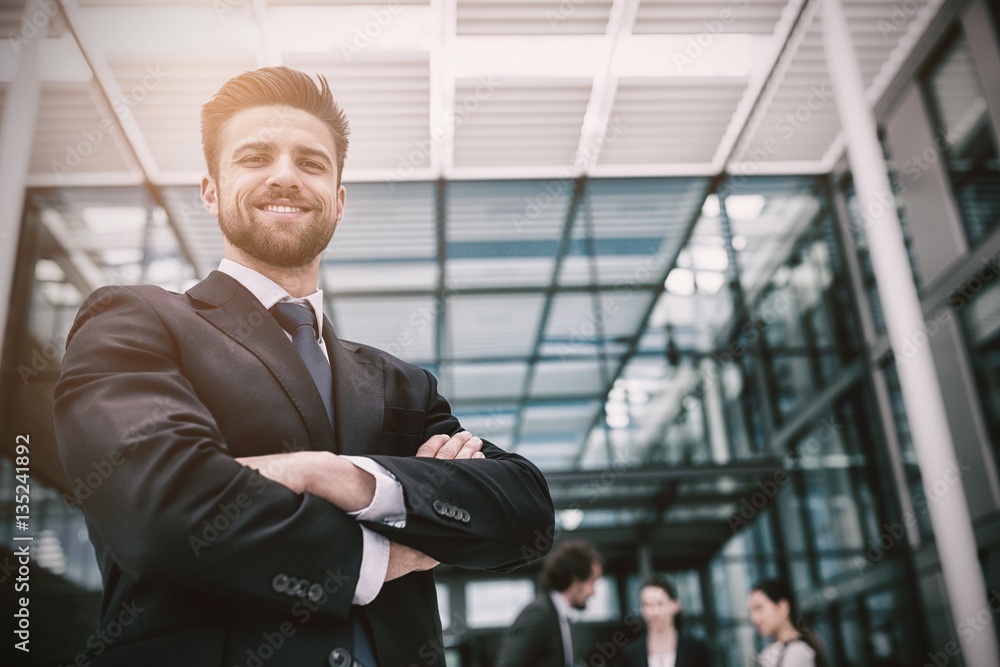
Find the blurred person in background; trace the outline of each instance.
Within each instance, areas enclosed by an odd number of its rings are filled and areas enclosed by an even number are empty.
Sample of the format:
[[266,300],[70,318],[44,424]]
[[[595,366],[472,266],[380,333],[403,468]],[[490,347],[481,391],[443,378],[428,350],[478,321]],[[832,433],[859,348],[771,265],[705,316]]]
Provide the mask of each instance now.
[[519,615],[504,637],[495,667],[572,667],[574,663],[573,645],[569,619],[570,609],[583,610],[594,593],[597,580],[602,576],[602,559],[594,546],[585,540],[572,540],[556,546],[545,559],[539,579],[542,591]]
[[646,626],[646,634],[626,645],[623,651],[623,667],[708,667],[709,661],[707,649],[701,641],[683,632],[683,621],[677,588],[673,582],[664,578],[655,577],[645,581],[640,590],[640,612]]
[[814,633],[799,620],[791,588],[785,581],[777,579],[759,581],[751,589],[748,604],[751,621],[762,637],[775,639],[756,658],[756,664],[766,667],[827,667],[828,663],[823,649]]

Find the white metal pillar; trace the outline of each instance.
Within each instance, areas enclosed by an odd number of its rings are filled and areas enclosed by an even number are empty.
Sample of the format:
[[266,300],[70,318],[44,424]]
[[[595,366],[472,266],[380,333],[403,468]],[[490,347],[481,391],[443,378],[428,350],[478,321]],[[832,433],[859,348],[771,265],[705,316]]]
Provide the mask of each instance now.
[[[928,504],[952,618],[957,626],[972,617],[984,628],[970,636],[955,629],[967,664],[973,667],[996,667],[1000,659],[985,583],[977,556],[976,544],[964,486],[957,477],[959,468],[943,399],[929,344],[918,346],[905,343],[926,328],[888,176],[888,169],[878,140],[875,119],[865,97],[863,82],[841,0],[823,0],[823,29],[825,53],[838,111],[847,138],[848,156],[891,345],[896,357],[901,390],[925,490],[935,501]],[[949,485],[944,493],[932,487],[943,480]]]
[[[0,306],[0,350],[2,350],[7,326],[23,212],[23,206],[40,94],[39,45],[46,38],[50,16],[41,8],[39,0],[27,0],[23,20],[20,25],[22,33],[8,44],[3,44],[1,48],[17,48],[18,65],[15,79],[7,87],[2,121],[0,121],[0,217]],[[39,29],[36,22],[37,17],[45,17],[37,20],[43,24]]]

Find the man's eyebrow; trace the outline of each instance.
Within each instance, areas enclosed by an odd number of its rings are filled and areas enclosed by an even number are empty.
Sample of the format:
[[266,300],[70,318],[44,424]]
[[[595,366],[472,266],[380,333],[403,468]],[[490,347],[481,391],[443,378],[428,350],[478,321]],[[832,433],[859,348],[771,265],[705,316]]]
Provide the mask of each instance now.
[[236,146],[233,150],[234,155],[247,150],[265,152],[270,152],[274,147],[273,142],[248,140]]
[[316,148],[304,145],[299,145],[295,147],[296,152],[304,155],[323,158],[327,162],[332,164],[332,159],[328,152],[324,149]]
[[[248,151],[257,151],[266,153],[271,152],[275,149],[275,144],[269,141],[249,140],[241,144],[238,144],[233,151],[233,155]],[[312,147],[304,144],[299,144],[294,147],[294,151],[301,155],[323,158],[327,162],[332,164],[332,158],[328,152],[324,149]]]

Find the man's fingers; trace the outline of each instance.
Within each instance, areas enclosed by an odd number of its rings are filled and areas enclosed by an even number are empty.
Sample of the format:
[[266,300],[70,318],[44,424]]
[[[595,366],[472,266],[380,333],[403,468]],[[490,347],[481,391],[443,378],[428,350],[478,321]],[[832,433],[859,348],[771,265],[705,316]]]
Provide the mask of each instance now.
[[479,438],[474,436],[467,441],[458,452],[455,457],[455,459],[466,459],[473,458],[475,454],[479,453],[483,445],[483,441]]
[[436,453],[435,458],[448,460],[455,459],[464,446],[473,438],[472,434],[467,431],[461,431],[450,438]]
[[418,457],[428,457],[435,458],[440,450],[449,440],[449,436],[442,434],[432,436],[423,444],[419,447],[415,455]]
[[462,431],[450,437],[443,434],[433,436],[418,448],[415,456],[435,458],[445,460],[477,458],[486,458],[481,452],[483,445],[482,439],[474,436],[469,431]]

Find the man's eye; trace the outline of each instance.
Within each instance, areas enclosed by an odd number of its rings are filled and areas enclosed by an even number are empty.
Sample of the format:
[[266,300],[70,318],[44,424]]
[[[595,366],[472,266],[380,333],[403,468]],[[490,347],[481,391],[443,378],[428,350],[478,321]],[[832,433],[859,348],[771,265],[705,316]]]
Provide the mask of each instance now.
[[325,166],[322,164],[315,161],[310,160],[306,160],[301,163],[302,167],[311,170],[325,170]]
[[240,164],[260,164],[266,162],[266,158],[264,156],[256,155],[250,155],[240,160]]

